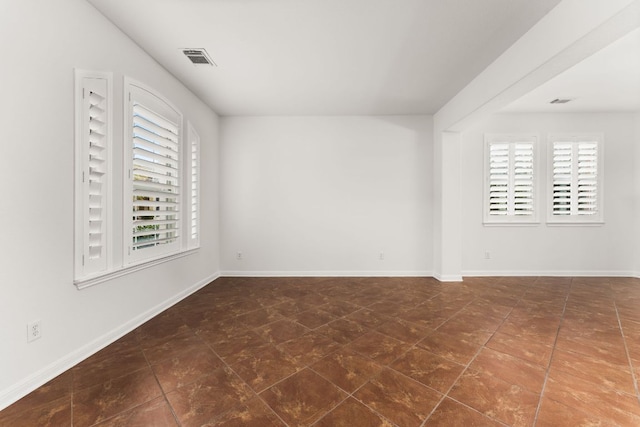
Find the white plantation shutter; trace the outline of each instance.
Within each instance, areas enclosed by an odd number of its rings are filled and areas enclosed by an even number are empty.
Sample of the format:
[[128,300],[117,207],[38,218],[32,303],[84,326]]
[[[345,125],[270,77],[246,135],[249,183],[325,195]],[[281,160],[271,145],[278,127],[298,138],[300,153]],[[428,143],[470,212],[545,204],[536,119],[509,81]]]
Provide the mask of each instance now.
[[76,162],[77,166],[76,189],[76,261],[75,276],[77,280],[107,271],[108,267],[108,231],[110,168],[110,129],[111,105],[110,101],[111,75],[106,73],[96,73],[76,70]]
[[191,184],[188,204],[190,209],[190,226],[188,240],[188,246],[191,248],[199,246],[199,209],[200,187],[199,176],[200,140],[199,136],[191,124],[188,127],[189,131],[190,151],[189,166],[191,178],[190,183]]
[[550,138],[552,142],[552,194],[551,221],[600,221],[602,217],[600,204],[601,180],[599,145],[601,137],[597,135],[585,136],[555,135]]
[[536,220],[535,197],[535,136],[485,135],[488,154],[488,160],[485,201],[485,222],[531,222]]
[[158,257],[180,250],[181,180],[181,141],[180,128],[181,116],[165,101],[145,89],[131,85],[130,91],[130,146],[129,158],[130,210],[131,214],[130,233],[126,239],[128,247],[127,252],[129,262]]

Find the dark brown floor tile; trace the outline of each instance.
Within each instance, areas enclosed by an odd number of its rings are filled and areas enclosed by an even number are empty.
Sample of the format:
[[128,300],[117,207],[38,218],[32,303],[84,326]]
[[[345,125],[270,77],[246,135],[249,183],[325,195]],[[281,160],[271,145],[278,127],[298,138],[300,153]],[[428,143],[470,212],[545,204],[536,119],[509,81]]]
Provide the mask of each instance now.
[[294,314],[289,318],[310,329],[315,329],[319,327],[332,321],[337,319],[337,317],[329,313],[318,307],[315,307],[309,310]]
[[305,369],[264,391],[260,395],[275,412],[288,424],[292,426],[301,426],[310,425],[342,401],[347,395],[331,383],[309,369]]
[[355,393],[354,397],[373,409],[395,424],[408,427],[415,426],[420,426],[440,400],[442,396],[437,392],[391,369],[385,369],[377,376],[372,379]]
[[489,418],[477,411],[448,398],[445,398],[427,420],[424,424],[425,427],[430,426],[437,426],[450,427],[452,426],[497,427],[504,425]]
[[473,371],[466,371],[447,396],[475,409],[487,416],[513,426],[532,426],[539,399],[539,395],[528,391],[522,387],[505,382],[490,375]]
[[360,325],[366,329],[376,328],[389,320],[390,318],[371,310],[365,308],[350,314],[344,318]]
[[390,367],[444,394],[450,389],[465,367],[449,360],[419,348],[413,348],[393,363]]
[[427,307],[419,306],[403,313],[397,317],[407,322],[414,323],[426,328],[434,329],[443,323],[453,315],[456,310],[446,310],[438,309],[435,311]]
[[[465,339],[458,337],[454,338],[450,335],[435,331],[417,344],[417,346],[433,353],[460,364],[465,365],[472,359],[482,346],[482,343]],[[487,333],[486,340],[491,334]]]
[[332,322],[317,329],[317,332],[324,334],[340,344],[347,344],[358,338],[366,333],[368,329],[353,321],[343,318]]
[[562,404],[611,423],[618,425],[640,425],[640,406],[637,396],[603,387],[596,387],[591,383],[573,375],[557,370],[552,370],[545,388],[545,397]]
[[228,363],[231,364],[248,357],[272,345],[256,333],[252,331],[245,331],[236,335],[231,335],[225,339],[221,339],[211,345],[214,351]]
[[284,317],[273,308],[263,308],[258,310],[247,313],[237,317],[236,320],[242,323],[250,328],[256,328],[266,324],[271,323],[278,320],[280,320]]
[[78,427],[83,426],[89,426],[107,419],[122,412],[133,408],[160,396],[162,392],[150,368],[149,367],[110,381],[74,392],[73,399],[73,425]]
[[635,388],[633,384],[633,379],[628,365],[619,365],[605,360],[567,351],[556,349],[551,362],[551,372],[557,370],[577,377],[590,382],[595,385],[622,391],[631,394],[635,394]]
[[106,356],[92,356],[77,365],[71,369],[73,376],[73,386],[74,390],[82,389],[91,386],[104,383],[110,380],[115,379],[139,370],[148,367],[148,363],[142,351],[137,347],[118,354]]
[[190,332],[190,329],[184,321],[182,317],[174,314],[168,314],[164,312],[140,326],[136,331],[139,342],[148,342],[154,345],[161,344],[167,340],[171,339],[175,336]]
[[394,318],[407,311],[407,307],[387,301],[381,301],[368,306],[367,309],[371,310],[378,314],[385,316]]
[[219,368],[209,376],[166,394],[168,400],[182,426],[201,426],[208,422],[213,420],[225,412],[243,403],[254,396],[249,387],[228,368]]
[[227,412],[223,415],[207,425],[221,427],[286,427],[283,421],[279,419],[269,407],[259,398],[254,398]]
[[486,347],[502,352],[538,365],[546,368],[549,364],[551,357],[553,346],[537,342],[531,338],[525,337],[517,337],[497,332],[492,337],[486,344]]
[[169,406],[163,396],[158,398],[116,416],[96,425],[96,427],[146,427],[150,426],[157,427],[173,427],[178,426],[177,422]]
[[232,320],[220,321],[205,323],[195,330],[196,335],[200,337],[205,342],[211,345],[215,345],[220,342],[227,342],[240,335],[248,331],[249,329],[246,325],[235,319]]
[[309,331],[309,329],[297,323],[290,320],[280,320],[264,326],[255,330],[260,336],[266,340],[276,344],[300,337]]
[[594,330],[578,333],[561,329],[556,344],[556,348],[562,350],[575,352],[596,358],[600,358],[621,365],[627,364],[628,360],[623,338],[619,331],[610,331],[605,332]]
[[166,393],[210,374],[215,370],[223,366],[222,360],[212,351],[206,348],[202,348],[194,351],[189,350],[153,365],[152,368],[164,392]]
[[319,360],[328,354],[338,349],[342,346],[327,336],[315,331],[312,331],[300,337],[278,345],[278,348],[282,350],[291,356],[297,365],[303,367]]
[[556,427],[561,426],[584,427],[613,427],[615,424],[608,423],[592,415],[586,414],[573,407],[566,406],[544,396],[541,401],[540,411],[537,418],[536,427]]
[[70,370],[61,374],[8,407],[0,412],[0,426],[2,418],[11,416],[28,410],[32,410],[58,400],[67,399],[70,401],[72,389],[73,379],[72,373]]
[[330,300],[328,303],[320,307],[323,310],[337,317],[343,317],[355,312],[361,309],[361,307],[355,304],[342,300]]
[[496,332],[507,334],[516,337],[530,339],[548,345],[553,345],[556,339],[560,323],[560,319],[528,318],[522,318],[514,319],[511,314],[504,323],[500,327]]
[[393,424],[361,403],[352,398],[348,398],[336,408],[329,413],[313,426],[315,427],[393,427]]
[[409,344],[413,344],[426,337],[432,330],[418,325],[395,319],[384,323],[376,328],[377,331],[393,338]]
[[508,383],[518,385],[534,393],[541,393],[544,384],[546,373],[546,368],[523,360],[510,355],[487,348],[484,348],[469,366],[470,369],[494,376],[503,380]]
[[71,395],[59,399],[50,401],[42,405],[35,407],[28,408],[23,411],[15,413],[5,413],[5,410],[0,412],[0,425],[10,427],[55,427],[72,426]]
[[144,354],[150,364],[154,364],[159,362],[176,356],[188,351],[193,352],[200,350],[205,350],[209,348],[203,341],[203,340],[189,331],[183,334],[174,336],[176,337],[159,345],[148,345],[142,342],[141,344]]
[[257,353],[253,354],[232,364],[231,366],[233,370],[257,392],[261,391],[296,372],[300,368],[293,357],[271,345]]
[[503,321],[502,319],[497,320],[494,318],[478,318],[474,316],[459,314],[457,314],[445,322],[436,329],[440,332],[456,336],[461,333],[474,335],[478,335],[481,337],[486,337],[488,331],[490,336],[497,329]]
[[348,348],[357,352],[381,364],[385,365],[400,357],[411,345],[379,333],[375,331],[371,331],[347,345]]
[[272,310],[281,315],[285,317],[288,317],[297,313],[308,310],[314,307],[314,305],[309,304],[298,301],[292,300],[282,302],[271,307]]
[[354,391],[365,383],[382,369],[382,366],[371,360],[351,350],[342,348],[324,358],[311,366],[312,369],[344,390],[350,393]]

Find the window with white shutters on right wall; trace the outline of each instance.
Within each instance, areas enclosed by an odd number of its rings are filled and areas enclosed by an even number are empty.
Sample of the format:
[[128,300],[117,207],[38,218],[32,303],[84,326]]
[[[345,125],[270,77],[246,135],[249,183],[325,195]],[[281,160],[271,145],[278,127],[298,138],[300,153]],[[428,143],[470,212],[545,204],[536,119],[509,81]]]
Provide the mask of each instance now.
[[602,134],[554,134],[549,136],[548,156],[549,160],[549,201],[547,222],[551,224],[574,223],[601,223],[603,219],[602,198],[602,178],[603,174],[602,159],[602,152],[603,138]]

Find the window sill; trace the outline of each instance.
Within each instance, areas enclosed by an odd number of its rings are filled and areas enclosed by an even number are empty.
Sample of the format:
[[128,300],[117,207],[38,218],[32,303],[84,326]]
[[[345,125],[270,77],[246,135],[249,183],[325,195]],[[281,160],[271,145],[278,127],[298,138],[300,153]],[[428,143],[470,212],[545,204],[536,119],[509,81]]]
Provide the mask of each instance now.
[[605,225],[604,221],[566,221],[557,221],[547,220],[547,226],[555,227],[562,226],[578,226],[597,227]]
[[493,221],[489,222],[484,220],[483,226],[490,227],[504,227],[502,226],[511,227],[517,226],[528,227],[534,227],[540,225],[540,221],[520,221],[522,222],[514,221],[503,221],[505,222]]
[[99,274],[91,277],[79,279],[74,281],[74,285],[80,290],[88,287],[114,279],[128,274],[164,263],[173,260],[187,256],[197,252],[199,248],[195,248],[176,253],[160,258],[125,267],[109,272]]

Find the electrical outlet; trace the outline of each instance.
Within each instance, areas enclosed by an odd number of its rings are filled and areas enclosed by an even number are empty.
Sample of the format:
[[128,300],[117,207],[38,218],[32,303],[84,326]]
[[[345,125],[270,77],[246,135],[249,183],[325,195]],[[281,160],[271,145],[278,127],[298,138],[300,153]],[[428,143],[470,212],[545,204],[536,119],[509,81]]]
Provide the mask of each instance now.
[[29,342],[31,342],[40,338],[42,333],[41,325],[41,321],[39,319],[34,321],[27,324],[27,333],[28,331],[27,340]]
[[237,252],[236,255],[236,259],[238,260],[242,260],[243,258],[242,252]]
[[385,255],[384,252],[381,251],[379,254],[379,260],[383,260],[385,259]]
[[491,259],[491,253],[487,251],[487,252],[484,253],[484,259],[488,260]]

